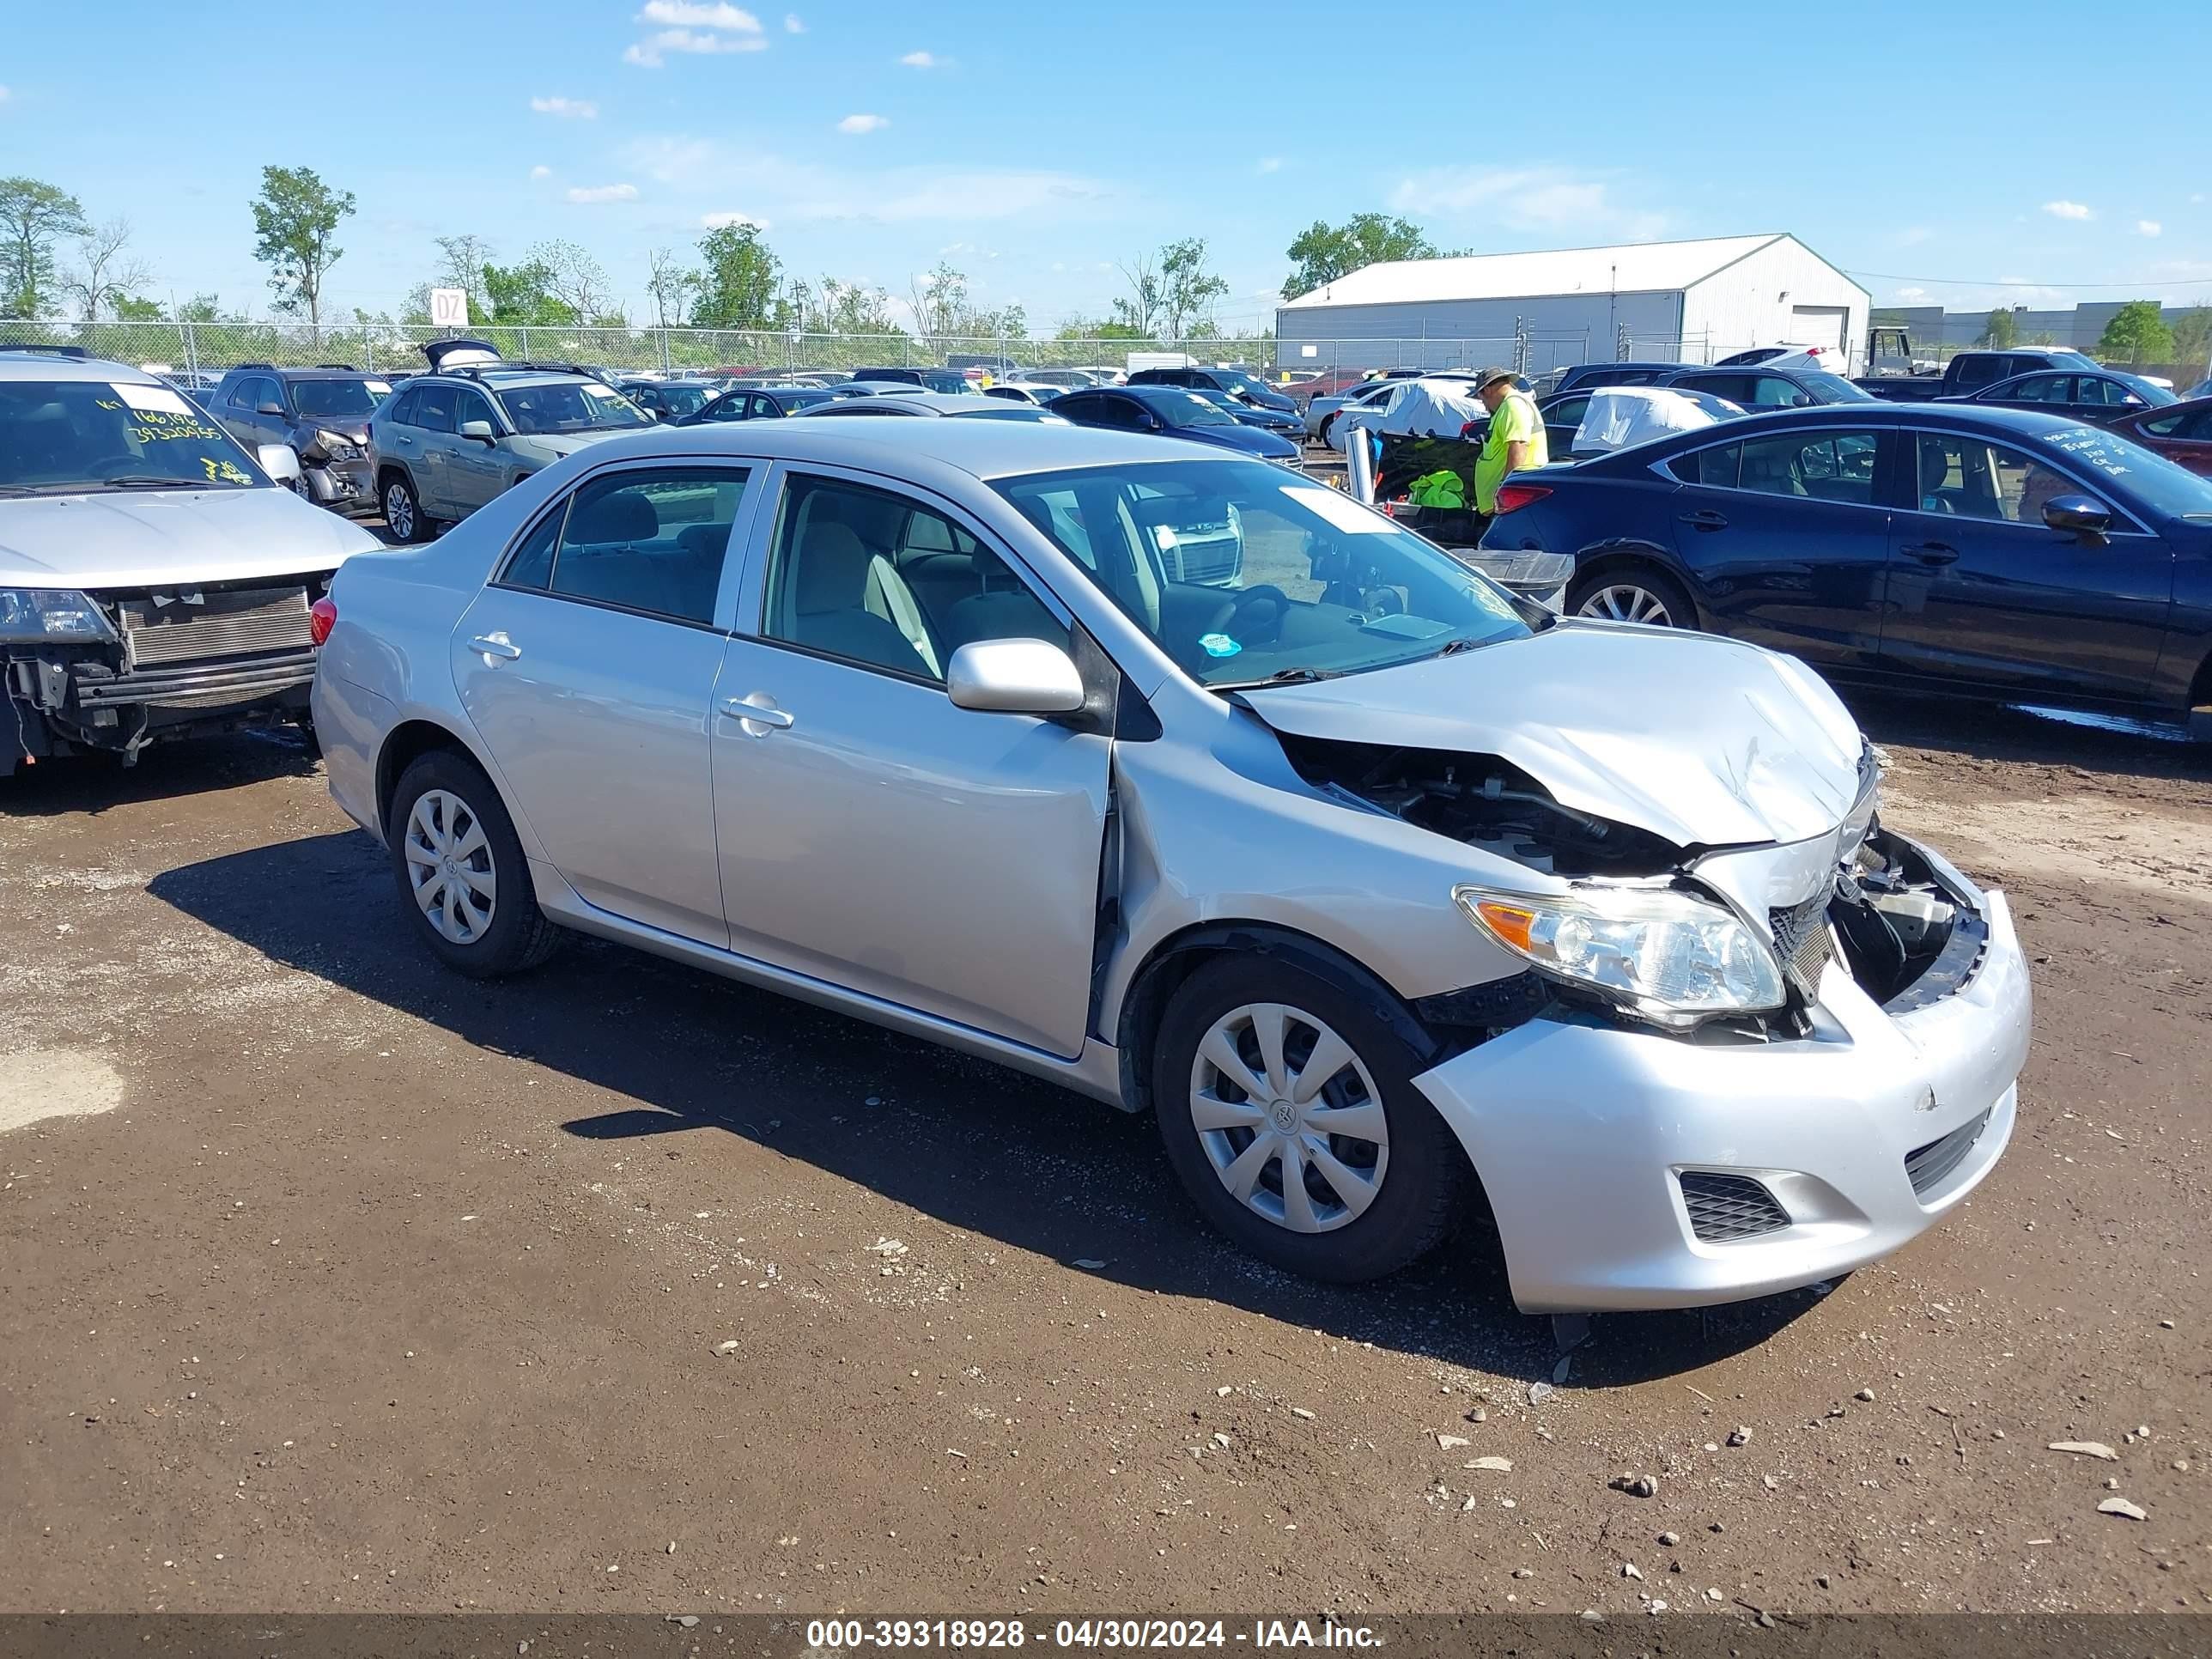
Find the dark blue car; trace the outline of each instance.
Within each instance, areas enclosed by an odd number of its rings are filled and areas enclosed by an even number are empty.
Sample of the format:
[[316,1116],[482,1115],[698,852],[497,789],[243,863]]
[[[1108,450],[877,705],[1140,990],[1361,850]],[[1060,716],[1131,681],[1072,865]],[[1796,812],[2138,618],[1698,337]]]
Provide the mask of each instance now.
[[1054,402],[1052,412],[1078,424],[1121,430],[1152,432],[1232,450],[1264,459],[1296,464],[1300,453],[1298,446],[1289,440],[1244,422],[1194,391],[1164,386],[1135,385],[1071,392]]
[[2112,431],[2050,416],[1954,404],[1850,403],[1748,416],[1579,463],[1515,475],[1480,544],[1489,553],[1540,549],[1575,558],[1566,608],[1579,616],[1711,630],[1793,653],[1838,683],[2056,704],[2186,723],[2196,736],[2212,740],[2212,483]]

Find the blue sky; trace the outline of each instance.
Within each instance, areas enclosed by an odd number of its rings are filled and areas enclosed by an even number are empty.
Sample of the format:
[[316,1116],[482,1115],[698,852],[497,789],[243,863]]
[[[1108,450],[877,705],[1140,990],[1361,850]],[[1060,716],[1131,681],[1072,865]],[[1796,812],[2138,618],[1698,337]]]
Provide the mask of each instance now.
[[1204,235],[1232,292],[1224,321],[1261,322],[1287,270],[1286,243],[1310,222],[1373,208],[1414,217],[1442,244],[1492,251],[1786,229],[1864,280],[1878,302],[2052,305],[2143,295],[2212,302],[2212,172],[2193,133],[2203,108],[2160,105],[2149,64],[2174,64],[2177,92],[2212,61],[2212,7],[2193,0],[2132,4],[2109,44],[2131,72],[2108,79],[2078,7],[2030,0],[1999,6],[1564,3],[1526,8],[1209,3],[881,4],[867,0],[795,0],[796,12],[711,0],[395,0],[282,17],[229,1],[92,3],[19,9],[0,38],[0,173],[28,173],[74,191],[94,220],[128,216],[158,297],[209,290],[259,311],[267,301],[247,210],[264,164],[309,165],[360,200],[327,289],[332,304],[389,310],[431,269],[434,235],[474,231],[507,258],[550,235],[589,246],[641,316],[647,249],[691,243],[715,215],[757,220],[793,275],[865,280],[899,295],[942,256],[968,272],[980,304],[1024,303],[1035,326],[1103,314],[1121,283],[1114,264],[1175,237]]

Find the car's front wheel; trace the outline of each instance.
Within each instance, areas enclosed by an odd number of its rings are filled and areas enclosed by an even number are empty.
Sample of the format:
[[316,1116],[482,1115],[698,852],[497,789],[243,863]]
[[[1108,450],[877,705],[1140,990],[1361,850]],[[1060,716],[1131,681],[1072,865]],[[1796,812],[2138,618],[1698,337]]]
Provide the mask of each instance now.
[[406,769],[394,793],[386,825],[392,871],[407,911],[428,947],[448,966],[471,977],[495,978],[537,966],[552,954],[564,937],[537,905],[525,856],[509,817],[487,775],[469,758],[452,750],[435,750],[419,757]]
[[1686,592],[1672,578],[1656,570],[1632,566],[1619,567],[1577,578],[1570,589],[1566,608],[1575,616],[1659,627],[1696,628],[1696,612]]
[[403,543],[413,543],[428,539],[431,524],[423,514],[410,479],[396,472],[386,480],[381,496],[384,520],[395,539]]
[[1162,1024],[1155,1060],[1154,1107],[1167,1152],[1194,1201],[1215,1227],[1270,1264],[1317,1279],[1352,1283],[1381,1277],[1409,1265],[1440,1242],[1457,1216],[1468,1168],[1446,1124],[1411,1082],[1421,1059],[1366,1003],[1313,974],[1279,963],[1236,957],[1209,963],[1178,989]]

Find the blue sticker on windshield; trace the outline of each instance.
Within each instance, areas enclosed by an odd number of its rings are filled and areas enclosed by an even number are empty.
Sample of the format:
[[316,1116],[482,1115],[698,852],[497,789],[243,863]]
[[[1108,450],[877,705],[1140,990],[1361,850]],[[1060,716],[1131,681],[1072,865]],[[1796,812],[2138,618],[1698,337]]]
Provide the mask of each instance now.
[[1243,648],[1240,643],[1230,636],[1220,633],[1210,633],[1201,636],[1199,642],[1208,655],[1216,658],[1229,658],[1239,653]]

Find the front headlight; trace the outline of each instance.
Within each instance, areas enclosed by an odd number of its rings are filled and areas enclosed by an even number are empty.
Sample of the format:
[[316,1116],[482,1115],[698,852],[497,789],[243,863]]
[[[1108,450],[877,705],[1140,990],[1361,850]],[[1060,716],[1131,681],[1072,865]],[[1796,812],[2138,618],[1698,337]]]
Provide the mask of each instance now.
[[334,459],[344,459],[355,458],[360,452],[358,447],[344,434],[321,428],[314,434],[316,446],[320,448],[328,458]]
[[102,611],[87,594],[71,590],[0,587],[0,644],[24,644],[63,641],[110,641],[118,638]]
[[1540,896],[1472,886],[1455,888],[1453,899],[1478,927],[1549,976],[1593,989],[1656,1024],[1686,1027],[1712,1015],[1776,1009],[1786,1000],[1783,975],[1771,946],[1733,911],[1717,902],[1678,890],[1581,885],[1563,896]]

